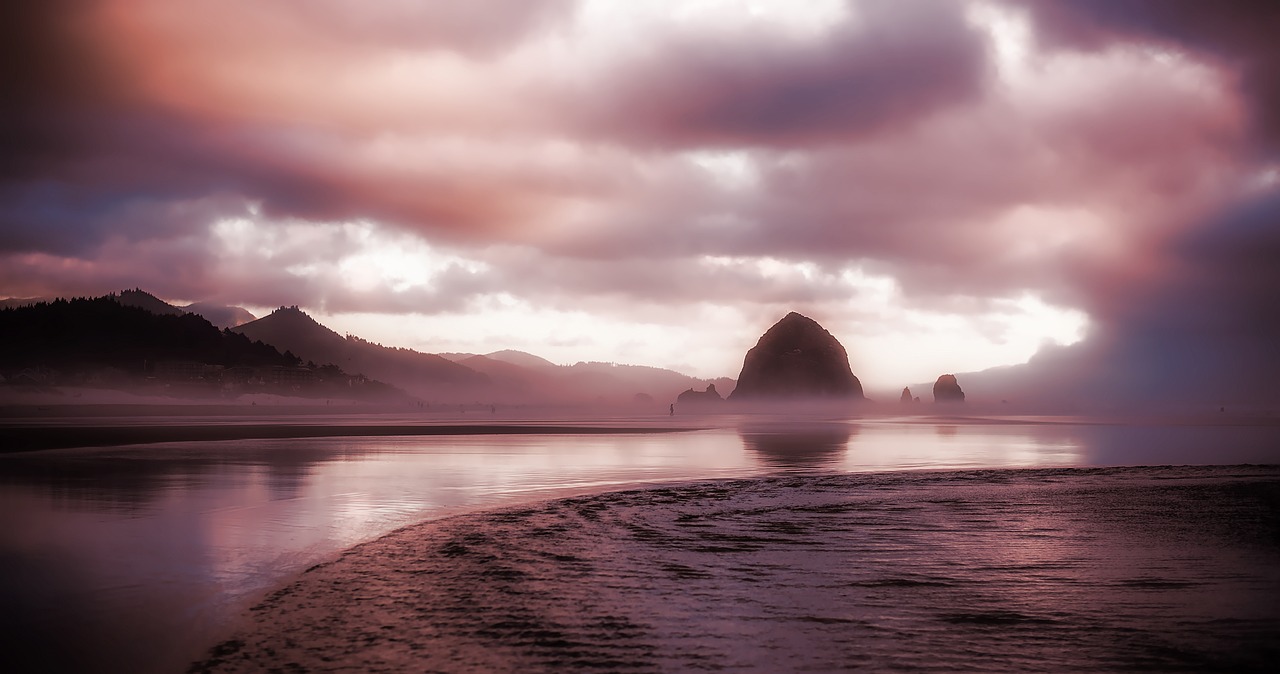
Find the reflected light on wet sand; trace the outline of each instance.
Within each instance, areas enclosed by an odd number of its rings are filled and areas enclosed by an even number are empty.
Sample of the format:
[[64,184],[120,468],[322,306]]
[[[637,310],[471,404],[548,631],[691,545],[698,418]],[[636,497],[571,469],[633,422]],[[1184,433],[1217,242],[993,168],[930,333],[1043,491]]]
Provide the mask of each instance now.
[[738,429],[745,450],[756,458],[761,469],[848,471],[852,472],[909,469],[939,469],[985,467],[1039,467],[1080,465],[1085,463],[1086,453],[1084,443],[1069,430],[1045,426],[907,425],[870,422],[848,423],[830,422],[797,424],[780,422],[772,424],[747,424]]
[[49,658],[50,669],[103,671],[109,662],[128,663],[130,671],[171,671],[179,668],[255,598],[308,567],[404,525],[458,513],[650,484],[753,476],[793,471],[858,472],[909,469],[992,468],[1171,463],[1204,456],[1203,447],[1214,446],[1213,461],[1231,463],[1275,461],[1276,429],[1157,430],[1069,424],[906,423],[865,419],[796,424],[760,420],[709,430],[657,434],[343,437],[172,443],[97,449],[53,450],[0,456],[0,595],[10,616],[0,628]]

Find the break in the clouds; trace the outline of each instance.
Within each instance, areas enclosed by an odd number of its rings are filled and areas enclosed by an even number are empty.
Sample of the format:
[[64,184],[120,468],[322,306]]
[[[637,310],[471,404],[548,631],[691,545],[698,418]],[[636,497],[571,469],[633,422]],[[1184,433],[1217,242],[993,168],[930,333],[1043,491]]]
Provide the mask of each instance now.
[[[758,332],[792,308],[811,314],[845,341],[856,369],[873,390],[1029,358],[1042,343],[1068,343],[1090,334],[1090,363],[1163,341],[1181,345],[1167,359],[1194,360],[1217,372],[1258,371],[1214,356],[1217,341],[1261,345],[1278,337],[1274,321],[1250,318],[1274,296],[1278,128],[1277,51],[1265,28],[1280,20],[1271,4],[1179,2],[813,2],[505,2],[266,3],[246,1],[59,0],[4,9],[4,153],[0,166],[0,295],[94,294],[140,285],[164,297],[265,307],[300,303],[340,327],[388,343],[434,350],[527,349],[559,360],[596,359],[680,366],[702,375],[732,375]],[[1240,348],[1263,367],[1278,365],[1264,348]],[[1136,382],[1170,362],[1152,362],[1131,375]]]

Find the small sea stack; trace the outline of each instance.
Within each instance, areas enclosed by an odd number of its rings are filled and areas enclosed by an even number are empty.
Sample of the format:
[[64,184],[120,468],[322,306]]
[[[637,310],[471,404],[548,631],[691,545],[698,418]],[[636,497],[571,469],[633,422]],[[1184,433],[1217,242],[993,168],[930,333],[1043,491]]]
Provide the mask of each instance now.
[[935,403],[963,403],[965,400],[965,395],[956,378],[953,374],[942,374],[937,380],[934,385],[933,390],[934,399]]
[[717,404],[724,401],[716,389],[714,383],[710,383],[707,387],[705,391],[697,391],[691,388],[679,394],[677,398],[677,403],[681,405],[696,405]]

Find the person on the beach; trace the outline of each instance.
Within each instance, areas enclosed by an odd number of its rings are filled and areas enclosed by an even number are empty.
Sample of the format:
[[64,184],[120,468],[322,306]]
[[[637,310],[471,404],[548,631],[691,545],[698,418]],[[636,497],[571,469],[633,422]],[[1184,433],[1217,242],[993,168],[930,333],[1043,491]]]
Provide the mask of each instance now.
[[670,405],[670,410],[669,412],[670,416],[674,416],[674,403],[673,403],[671,404]]

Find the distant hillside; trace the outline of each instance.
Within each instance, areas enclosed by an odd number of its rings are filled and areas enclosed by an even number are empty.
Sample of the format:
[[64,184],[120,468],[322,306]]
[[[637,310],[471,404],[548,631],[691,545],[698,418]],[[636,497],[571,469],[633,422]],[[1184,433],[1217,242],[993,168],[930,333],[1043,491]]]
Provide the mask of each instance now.
[[548,360],[526,352],[507,349],[485,354],[488,359],[504,362],[526,368],[540,369],[560,367],[558,365]]
[[382,346],[351,335],[344,336],[320,324],[297,307],[283,307],[256,321],[244,309],[203,302],[177,308],[138,288],[102,298],[158,316],[185,317],[222,325],[236,334],[258,341],[318,366],[332,364],[345,373],[387,382],[427,400],[549,404],[601,403],[631,404],[646,397],[664,405],[689,388],[703,389],[712,382],[725,396],[734,390],[733,379],[703,380],[662,368],[606,363],[581,362],[567,367],[523,351],[503,350],[481,355],[470,353],[427,354],[409,349]]
[[255,316],[242,307],[225,305],[209,302],[198,302],[179,307],[164,301],[145,291],[136,288],[132,290],[125,290],[115,296],[121,304],[141,308],[156,314],[165,315],[180,315],[184,313],[192,313],[202,317],[218,328],[236,327],[245,323],[255,320]]
[[440,399],[453,399],[491,393],[487,376],[445,358],[408,349],[387,347],[352,336],[345,337],[322,325],[295,306],[281,308],[264,317],[231,329],[248,337],[292,352],[304,360],[319,363],[332,363],[350,373],[357,373],[393,384],[419,396]]
[[[656,367],[597,362],[580,362],[570,366],[559,366],[558,375],[563,385],[598,399],[616,398],[621,395],[630,396],[640,393],[646,394],[659,403],[672,402],[682,392],[690,388],[704,390],[709,381],[689,376],[670,370]],[[731,380],[716,380],[717,388],[729,392],[733,390]]]
[[475,371],[483,373],[495,379],[499,378],[510,380],[531,380],[537,378],[537,374],[528,368],[480,355],[473,355],[455,362]]
[[[979,371],[954,374],[970,404],[1006,404],[1009,410],[1045,412],[1076,412],[1133,406],[1141,403],[1141,396],[1125,390],[1113,372],[1108,372],[1093,359],[1087,357],[1087,344],[1079,343],[1068,346],[1046,344],[1025,363],[995,367]],[[932,401],[932,382],[920,384],[919,395],[923,401]],[[1121,394],[1128,396],[1122,402],[1110,397]],[[1098,382],[1108,382],[1104,390],[1099,390]],[[911,391],[917,391],[916,384],[911,384]]]
[[731,393],[735,385],[734,379],[703,380],[662,368],[598,362],[582,362],[569,366],[558,365],[536,356],[518,351],[500,351],[483,356],[473,355],[460,359],[460,363],[489,376],[499,390],[525,400],[548,403],[585,403],[634,404],[638,397],[646,397],[663,406],[672,401],[682,392],[690,388],[704,389],[708,383],[715,383],[718,389]]
[[[198,302],[183,306],[173,305],[139,288],[106,295],[123,305],[140,308],[157,315],[181,315],[185,313],[193,313],[201,316],[218,328],[234,327],[256,319],[254,315],[242,307],[222,305],[210,302]],[[31,298],[11,298],[0,300],[0,308],[12,308],[52,302],[58,299],[70,299],[53,297],[33,297]]]
[[[117,294],[98,298],[63,300],[0,310],[0,373],[7,384],[49,386],[84,386],[121,389],[143,388],[167,395],[227,396],[241,393],[262,392],[319,397],[374,399],[403,398],[404,393],[377,381],[349,375],[336,366],[301,367],[298,357],[240,334],[220,330],[199,316],[183,312],[159,314],[139,307],[123,304]],[[130,299],[147,303],[135,295]]]
[[458,361],[460,364],[487,376],[493,384],[494,391],[501,393],[495,398],[505,401],[538,402],[550,402],[560,399],[552,394],[552,382],[545,374],[536,370],[478,355],[474,355]]
[[156,297],[140,289],[135,288],[134,290],[124,290],[117,294],[111,294],[106,297],[116,299],[121,305],[140,308],[158,315],[183,315],[187,312]]
[[479,354],[467,352],[443,352],[438,355],[451,361],[464,364],[468,359],[481,358],[492,361],[500,362],[531,369],[543,369],[561,367],[546,359],[526,352],[508,349],[485,354]]
[[[123,305],[143,309],[155,314],[164,315],[180,315],[185,312],[175,306],[169,304],[142,290],[136,288],[132,290],[125,290],[118,293],[111,293],[105,296]],[[7,308],[15,308],[43,303],[50,303],[60,300],[69,300],[74,298],[67,296],[45,296],[45,297],[11,298],[0,300],[0,309]]]
[[45,303],[53,301],[58,298],[50,297],[40,297],[18,298],[12,298],[0,299],[0,309],[13,308],[32,305],[43,302]]
[[734,390],[736,383],[732,378],[700,379],[662,368],[599,362],[580,362],[573,365],[559,365],[538,356],[517,350],[502,350],[483,355],[464,353],[446,353],[440,355],[488,376],[503,399],[559,404],[579,404],[602,403],[632,405],[646,397],[663,407],[676,399],[680,393],[692,387],[702,391],[712,382],[725,396]]
[[181,307],[185,311],[199,315],[214,325],[220,328],[229,328],[236,327],[255,320],[258,318],[242,307],[222,305],[209,302],[197,302]]
[[11,370],[26,367],[64,369],[82,366],[107,366],[141,374],[148,365],[163,360],[187,360],[224,366],[289,366],[297,364],[296,359],[264,344],[256,344],[241,335],[224,333],[201,318],[190,314],[163,315],[120,303],[115,295],[102,298],[63,300],[17,308],[0,310],[0,330],[4,348],[0,350],[0,368]]

